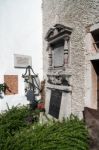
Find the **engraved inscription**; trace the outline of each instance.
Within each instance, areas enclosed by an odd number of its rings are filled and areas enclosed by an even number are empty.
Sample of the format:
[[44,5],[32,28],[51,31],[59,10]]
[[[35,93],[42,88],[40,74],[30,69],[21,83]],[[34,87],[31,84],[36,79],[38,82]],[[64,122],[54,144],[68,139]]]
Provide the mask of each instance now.
[[23,55],[15,54],[14,57],[14,67],[19,68],[25,68],[30,65],[31,67],[32,63],[32,59],[31,56]]
[[25,65],[23,64],[28,64],[28,58],[23,58],[25,57],[21,58],[23,57],[17,57],[17,65],[18,63],[22,65],[22,64]]
[[62,91],[58,90],[54,89],[56,90],[52,90],[51,93],[50,103],[49,110],[49,114],[56,118],[57,120],[59,117],[60,107],[61,103]]

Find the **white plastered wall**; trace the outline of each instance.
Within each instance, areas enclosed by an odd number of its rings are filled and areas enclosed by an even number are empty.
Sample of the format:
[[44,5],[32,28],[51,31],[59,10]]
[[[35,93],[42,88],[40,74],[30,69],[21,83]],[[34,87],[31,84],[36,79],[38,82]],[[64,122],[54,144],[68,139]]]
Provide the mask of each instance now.
[[32,57],[32,66],[35,72],[39,74],[40,79],[42,79],[42,38],[41,40],[42,35],[41,30],[42,30],[41,13],[41,0],[9,0],[3,1],[5,0],[0,0],[0,84],[4,82],[4,75],[18,75],[18,94],[14,95],[4,96],[4,98],[0,100],[0,111],[5,109],[7,108],[6,104],[7,102],[10,108],[14,105],[23,104],[27,104],[28,102],[26,99],[24,91],[24,81],[22,77],[23,76],[21,75],[25,73],[25,69],[14,68],[14,54],[27,55]]

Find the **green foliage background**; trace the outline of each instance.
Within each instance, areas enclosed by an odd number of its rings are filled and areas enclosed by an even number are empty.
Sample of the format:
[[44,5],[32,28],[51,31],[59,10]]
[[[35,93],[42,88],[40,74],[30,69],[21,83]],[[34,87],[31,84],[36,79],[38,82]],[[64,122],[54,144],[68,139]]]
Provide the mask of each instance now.
[[[63,122],[53,122],[53,121],[49,123],[41,125],[42,124],[31,122],[33,123],[29,123],[26,121],[26,117],[31,114],[30,113],[29,111],[26,107],[23,107],[19,108],[13,108],[7,112],[1,115],[0,116],[0,150],[88,150],[88,132],[83,121],[72,115],[66,120],[61,121]],[[33,113],[31,117],[35,118],[34,116],[37,114]]]

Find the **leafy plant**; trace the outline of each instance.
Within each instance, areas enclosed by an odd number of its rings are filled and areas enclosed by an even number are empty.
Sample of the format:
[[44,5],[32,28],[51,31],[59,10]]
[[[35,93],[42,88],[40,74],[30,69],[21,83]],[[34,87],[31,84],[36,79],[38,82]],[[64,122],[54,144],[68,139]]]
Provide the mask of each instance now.
[[[26,126],[24,121],[23,124],[17,131],[17,127],[15,128],[14,133],[15,134],[10,134],[9,129],[8,131],[6,139],[6,142],[3,141],[5,140],[4,138],[1,142],[1,146],[0,148],[3,150],[88,150],[88,132],[86,127],[83,121],[72,115],[66,120],[65,119],[61,122],[54,122],[41,125],[42,124],[35,123],[37,124],[32,124],[27,127],[27,124]],[[7,131],[7,129],[2,131],[5,133],[5,130]],[[23,112],[22,109],[21,111]],[[17,118],[19,115],[18,113],[18,115]],[[1,127],[1,123],[0,125]],[[12,131],[11,133],[13,133]]]
[[2,147],[6,144],[6,140],[9,139],[13,138],[13,137],[17,132],[21,132],[22,129],[26,128],[30,128],[31,124],[33,124],[33,122],[38,121],[38,114],[34,113],[36,112],[32,112],[27,108],[29,107],[23,106],[19,107],[12,107],[12,109],[10,109],[7,111],[6,111],[2,114],[0,114],[0,150],[4,148]]

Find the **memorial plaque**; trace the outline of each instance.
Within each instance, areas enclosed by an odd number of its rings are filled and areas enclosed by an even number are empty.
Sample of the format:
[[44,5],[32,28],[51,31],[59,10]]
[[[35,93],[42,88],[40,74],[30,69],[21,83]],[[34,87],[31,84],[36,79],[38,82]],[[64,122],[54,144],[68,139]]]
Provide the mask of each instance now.
[[49,114],[58,119],[59,117],[60,107],[61,103],[62,91],[58,90],[52,90],[51,93],[50,103],[49,110]]
[[14,54],[14,67],[17,68],[25,68],[30,65],[31,67],[32,65],[32,60],[31,56],[24,55]]
[[4,75],[4,83],[6,84],[6,88],[5,95],[11,95],[18,94],[18,75]]

